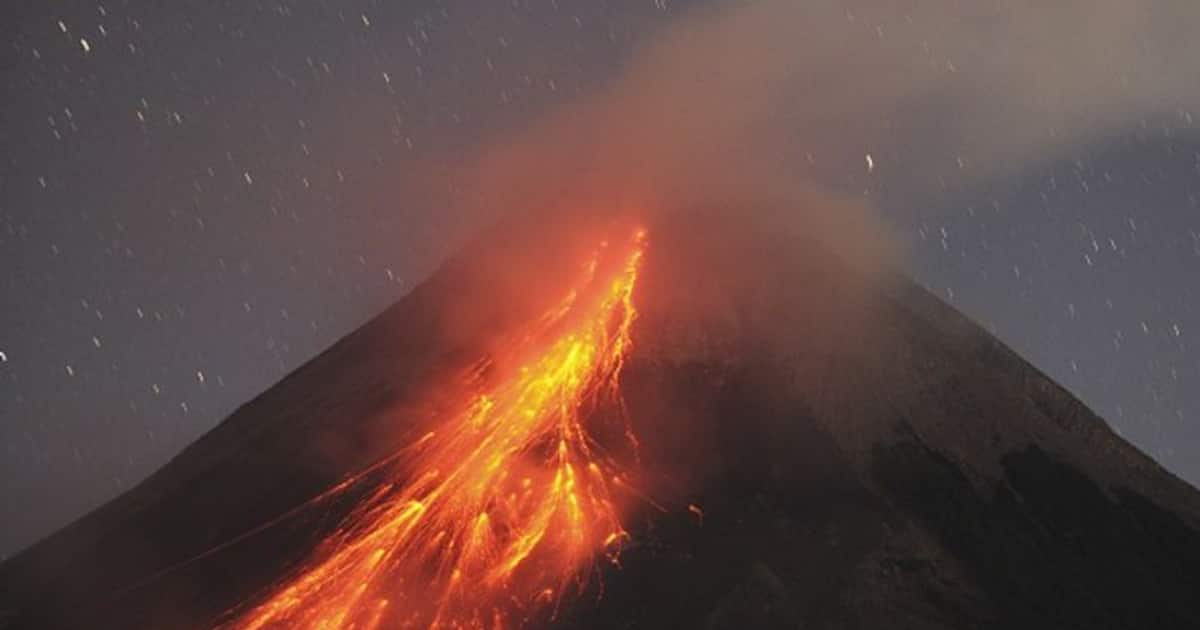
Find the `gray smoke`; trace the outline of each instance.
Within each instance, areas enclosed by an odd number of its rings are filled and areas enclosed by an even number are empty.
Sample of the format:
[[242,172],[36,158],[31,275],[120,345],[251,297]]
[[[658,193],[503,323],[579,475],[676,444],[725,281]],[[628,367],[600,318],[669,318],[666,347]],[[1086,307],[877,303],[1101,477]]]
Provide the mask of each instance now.
[[602,89],[523,130],[492,142],[458,179],[487,217],[511,209],[550,207],[565,211],[633,210],[700,205],[736,208],[785,207],[795,229],[832,239],[839,248],[867,260],[888,258],[895,252],[862,193],[889,186],[922,199],[951,183],[963,184],[1011,174],[1034,162],[1068,155],[1088,141],[1123,127],[1200,114],[1200,4],[1189,0],[1065,0],[1054,3],[848,0],[770,1],[718,4],[693,10],[645,39],[620,76]]

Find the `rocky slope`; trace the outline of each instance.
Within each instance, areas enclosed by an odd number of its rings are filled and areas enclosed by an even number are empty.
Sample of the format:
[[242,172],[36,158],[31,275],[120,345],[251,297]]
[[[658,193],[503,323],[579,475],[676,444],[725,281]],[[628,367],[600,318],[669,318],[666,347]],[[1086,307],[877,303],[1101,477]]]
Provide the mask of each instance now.
[[[1115,435],[1101,419],[979,327],[901,276],[847,261],[812,239],[726,213],[689,212],[653,219],[633,352],[622,379],[623,397],[642,443],[640,479],[646,499],[627,522],[632,538],[618,566],[606,566],[590,593],[530,622],[565,627],[846,628],[1196,628],[1200,621],[1200,495]],[[354,491],[305,509],[297,506],[406,443],[448,404],[436,385],[486,352],[497,331],[534,314],[560,284],[559,271],[593,232],[570,228],[550,239],[518,222],[487,234],[406,298],[242,408],[138,487],[0,566],[0,628],[210,627],[307,556],[356,500]]]

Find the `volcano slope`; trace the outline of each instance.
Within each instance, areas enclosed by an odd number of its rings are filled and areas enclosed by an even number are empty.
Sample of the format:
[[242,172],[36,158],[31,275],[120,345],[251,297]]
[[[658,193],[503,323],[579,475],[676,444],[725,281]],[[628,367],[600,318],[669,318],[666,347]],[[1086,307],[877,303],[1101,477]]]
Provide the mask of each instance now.
[[[583,407],[584,415],[625,417],[637,439],[633,455],[604,459],[629,483],[612,502],[621,522],[565,582],[573,586],[538,602],[496,602],[503,615],[450,619],[445,625],[607,628],[841,628],[1200,628],[1200,494],[1115,435],[1095,414],[976,325],[900,275],[856,265],[818,241],[723,213],[661,214],[644,224],[649,235],[632,298],[638,312],[619,366],[619,401]],[[497,228],[475,242],[404,299],[240,409],[145,482],[0,566],[0,628],[257,627],[347,626],[361,611],[320,618],[262,613],[274,601],[303,609],[310,595],[287,588],[357,543],[336,533],[385,487],[407,484],[392,467],[463,405],[462,373],[501,378],[475,368],[556,303],[599,239],[623,240],[625,224],[578,221],[556,227],[539,220]],[[359,627],[427,627],[436,578],[422,582],[417,573]],[[619,441],[590,435],[597,451]],[[555,527],[545,537],[566,536],[571,528]]]

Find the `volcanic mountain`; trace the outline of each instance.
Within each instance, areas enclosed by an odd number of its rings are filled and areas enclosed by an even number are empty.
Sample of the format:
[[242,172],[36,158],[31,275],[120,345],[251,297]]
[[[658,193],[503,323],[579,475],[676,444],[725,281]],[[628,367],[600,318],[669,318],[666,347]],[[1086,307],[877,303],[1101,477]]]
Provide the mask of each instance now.
[[517,221],[487,232],[401,301],[251,401],[137,487],[0,566],[0,628],[546,627],[631,628],[1199,628],[1200,613],[1200,494],[1111,432],[1104,421],[985,331],[901,275],[858,264],[819,238],[729,213],[662,213],[639,223],[611,219]]

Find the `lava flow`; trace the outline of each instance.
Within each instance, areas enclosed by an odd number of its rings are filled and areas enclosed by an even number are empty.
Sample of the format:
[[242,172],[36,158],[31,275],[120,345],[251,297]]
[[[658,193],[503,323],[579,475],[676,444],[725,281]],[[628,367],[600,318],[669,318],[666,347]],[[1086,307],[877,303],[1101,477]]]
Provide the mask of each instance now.
[[[631,329],[637,314],[633,298],[647,236],[639,230],[621,252],[602,245],[582,272],[579,282],[553,309],[513,337],[513,356],[524,359],[511,376],[481,390],[455,415],[424,436],[405,456],[404,471],[372,491],[321,549],[328,550],[227,626],[231,628],[374,628],[378,627],[479,628],[521,625],[539,610],[551,610],[573,589],[580,590],[597,556],[615,559],[625,538],[616,493],[627,483],[625,474],[596,438],[591,412],[606,401],[620,409],[619,379],[631,346]],[[625,436],[635,440],[626,421]]]

